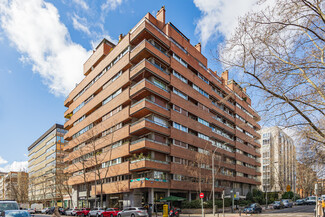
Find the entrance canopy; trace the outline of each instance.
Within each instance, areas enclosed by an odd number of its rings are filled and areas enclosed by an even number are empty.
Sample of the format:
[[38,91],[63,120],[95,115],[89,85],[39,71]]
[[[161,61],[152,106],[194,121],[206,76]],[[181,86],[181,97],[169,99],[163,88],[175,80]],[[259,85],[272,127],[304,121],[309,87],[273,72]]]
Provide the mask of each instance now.
[[185,198],[174,196],[170,196],[159,200],[161,202],[168,202],[179,201],[183,201],[187,199]]

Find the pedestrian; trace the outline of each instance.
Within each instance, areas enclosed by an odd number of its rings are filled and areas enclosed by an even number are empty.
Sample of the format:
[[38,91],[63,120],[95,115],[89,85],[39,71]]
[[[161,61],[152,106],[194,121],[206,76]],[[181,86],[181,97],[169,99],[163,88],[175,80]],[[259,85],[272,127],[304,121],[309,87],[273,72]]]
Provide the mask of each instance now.
[[325,198],[324,200],[323,198],[322,203],[323,217],[325,217]]
[[59,213],[58,208],[59,207],[55,206],[52,216],[53,217],[61,217],[61,215]]
[[152,204],[149,204],[148,209],[148,216],[151,217],[152,217]]
[[323,212],[322,203],[319,199],[317,208],[318,214],[318,216],[316,217],[323,217]]

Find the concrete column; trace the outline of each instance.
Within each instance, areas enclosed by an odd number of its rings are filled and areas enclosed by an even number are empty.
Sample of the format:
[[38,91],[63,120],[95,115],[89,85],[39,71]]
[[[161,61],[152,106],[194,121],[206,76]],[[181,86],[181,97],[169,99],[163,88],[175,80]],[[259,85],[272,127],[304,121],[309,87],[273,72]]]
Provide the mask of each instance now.
[[170,195],[170,189],[167,189],[167,197],[171,196]]
[[154,188],[150,188],[149,190],[148,188],[148,203],[150,204],[154,204]]
[[191,191],[188,192],[189,201],[191,202]]
[[78,193],[77,186],[73,186],[72,189],[72,191],[71,198],[72,196],[71,200],[72,204],[71,205],[72,207],[71,208],[77,207],[78,205]]

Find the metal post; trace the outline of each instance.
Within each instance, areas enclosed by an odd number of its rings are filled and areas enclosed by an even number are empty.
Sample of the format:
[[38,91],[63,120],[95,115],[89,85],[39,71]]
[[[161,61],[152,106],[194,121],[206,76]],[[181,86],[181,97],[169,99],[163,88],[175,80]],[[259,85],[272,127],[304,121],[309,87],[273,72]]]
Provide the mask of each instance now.
[[204,217],[203,203],[203,198],[201,198],[202,210],[202,217]]
[[213,216],[215,216],[215,175],[214,160],[214,152],[212,155],[212,184],[213,184],[212,189],[213,193],[212,191],[213,195]]
[[268,206],[268,202],[267,191],[267,187],[265,187],[266,189],[266,210]]
[[223,190],[222,196],[223,202],[223,217],[225,216],[224,208],[225,206],[224,199],[225,195],[225,191]]

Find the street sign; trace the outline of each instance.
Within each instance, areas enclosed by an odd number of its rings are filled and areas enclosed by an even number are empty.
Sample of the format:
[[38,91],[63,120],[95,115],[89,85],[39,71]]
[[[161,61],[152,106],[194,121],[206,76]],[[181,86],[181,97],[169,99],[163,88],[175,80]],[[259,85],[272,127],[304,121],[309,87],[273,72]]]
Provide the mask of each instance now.
[[291,186],[289,185],[288,184],[286,189],[288,193],[291,189]]
[[203,197],[204,199],[204,193],[200,193],[199,197],[202,199]]

